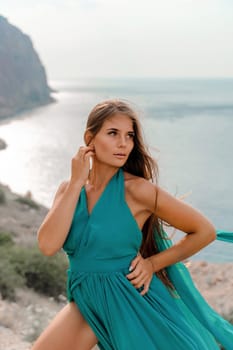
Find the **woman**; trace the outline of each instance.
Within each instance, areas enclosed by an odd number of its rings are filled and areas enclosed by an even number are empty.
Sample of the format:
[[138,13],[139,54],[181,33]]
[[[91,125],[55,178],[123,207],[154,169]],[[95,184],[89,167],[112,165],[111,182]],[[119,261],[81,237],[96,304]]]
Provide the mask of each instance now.
[[[217,340],[228,350],[233,349],[233,327],[219,316],[208,306],[195,289],[183,264],[177,264],[192,255],[216,239],[216,230],[207,218],[187,204],[169,194],[151,181],[157,173],[156,164],[149,154],[143,142],[140,126],[136,115],[129,105],[120,100],[107,100],[94,107],[89,116],[84,137],[86,146],[82,146],[73,159],[70,179],[60,185],[51,208],[38,232],[39,247],[45,255],[53,255],[63,247],[68,254],[70,265],[68,284],[69,304],[59,313],[33,346],[33,350],[88,350],[98,343],[100,349],[108,350],[143,349],[203,350],[218,349]],[[164,221],[187,234],[179,242],[172,246],[160,224]]]

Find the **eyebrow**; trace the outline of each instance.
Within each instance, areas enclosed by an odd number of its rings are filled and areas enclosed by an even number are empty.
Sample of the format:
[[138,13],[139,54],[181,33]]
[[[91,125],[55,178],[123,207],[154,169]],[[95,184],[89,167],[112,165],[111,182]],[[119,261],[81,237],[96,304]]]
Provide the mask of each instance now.
[[[119,129],[115,128],[108,128],[107,131],[111,131],[109,130],[114,131],[119,131]],[[132,130],[128,131],[128,133],[130,133],[134,134],[136,133]]]

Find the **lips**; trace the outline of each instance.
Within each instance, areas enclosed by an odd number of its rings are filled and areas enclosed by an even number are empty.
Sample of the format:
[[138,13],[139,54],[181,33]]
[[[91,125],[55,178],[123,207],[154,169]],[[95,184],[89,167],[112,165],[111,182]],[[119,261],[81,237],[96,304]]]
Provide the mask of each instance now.
[[114,156],[119,159],[125,159],[126,158],[126,154],[124,153],[115,153]]

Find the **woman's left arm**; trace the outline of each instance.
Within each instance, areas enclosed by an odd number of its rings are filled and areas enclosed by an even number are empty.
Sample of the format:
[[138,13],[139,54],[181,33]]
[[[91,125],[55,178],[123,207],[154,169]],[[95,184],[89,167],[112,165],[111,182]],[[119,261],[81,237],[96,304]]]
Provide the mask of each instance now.
[[[140,201],[141,205],[150,213],[154,213],[159,218],[165,222],[185,233],[185,236],[171,247],[163,251],[144,259],[140,254],[131,262],[130,273],[126,276],[137,289],[144,285],[144,289],[141,293],[143,296],[148,290],[153,273],[157,272],[166,267],[184,260],[197,252],[212,242],[216,237],[216,230],[210,221],[202,214],[200,212],[189,205],[171,195],[162,189],[144,181],[139,185],[138,183],[134,191],[134,196],[136,196],[135,200]],[[155,207],[155,192],[157,197],[157,204]]]
[[[154,212],[157,217],[183,232],[187,234],[171,247],[164,251],[152,256],[150,260],[153,266],[154,271],[156,272],[168,266],[180,261],[184,260],[197,252],[215,240],[216,236],[216,230],[212,223],[202,214],[200,212],[181,200],[174,197],[162,189],[157,186],[157,205]],[[152,203],[148,202],[148,203],[153,211]]]

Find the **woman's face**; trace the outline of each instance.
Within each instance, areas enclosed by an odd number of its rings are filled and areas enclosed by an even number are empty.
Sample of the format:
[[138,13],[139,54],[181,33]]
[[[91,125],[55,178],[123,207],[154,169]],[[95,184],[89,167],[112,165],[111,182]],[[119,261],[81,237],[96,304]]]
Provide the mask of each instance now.
[[95,157],[97,161],[110,165],[110,166],[121,167],[125,164],[134,146],[134,136],[133,123],[131,119],[127,116],[123,114],[116,114],[105,121],[102,126],[100,130],[92,140],[91,144],[94,144],[95,152]]

